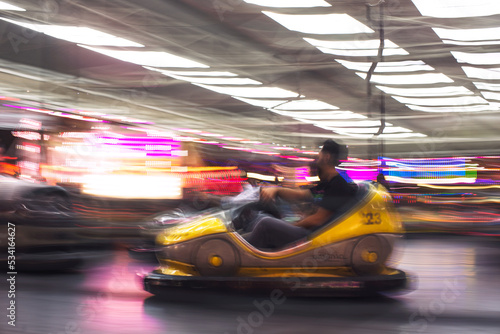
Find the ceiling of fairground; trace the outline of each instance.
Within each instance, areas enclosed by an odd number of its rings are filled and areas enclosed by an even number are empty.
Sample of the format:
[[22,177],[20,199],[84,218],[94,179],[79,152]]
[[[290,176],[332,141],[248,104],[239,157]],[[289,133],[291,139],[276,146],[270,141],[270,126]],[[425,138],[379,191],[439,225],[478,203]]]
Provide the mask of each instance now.
[[16,112],[50,110],[51,117],[64,114],[80,118],[110,119],[135,126],[163,130],[236,149],[266,152],[289,152],[295,156],[302,156],[313,150],[326,138],[338,139],[349,145],[352,156],[363,158],[378,156],[409,157],[499,155],[500,59],[500,2],[451,0],[261,0],[36,0],[10,0],[0,3],[0,96],[4,99],[0,111],[4,120]]

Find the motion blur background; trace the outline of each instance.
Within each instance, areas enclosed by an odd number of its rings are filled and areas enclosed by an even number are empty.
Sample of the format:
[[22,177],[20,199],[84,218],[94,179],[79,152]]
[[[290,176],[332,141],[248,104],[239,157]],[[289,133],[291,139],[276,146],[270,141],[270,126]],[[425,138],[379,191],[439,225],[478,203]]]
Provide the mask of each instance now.
[[[239,194],[248,178],[295,187],[308,186],[315,180],[314,160],[323,140],[331,138],[349,145],[349,156],[338,168],[343,176],[354,181],[376,180],[383,175],[409,236],[425,234],[435,241],[453,235],[495,244],[500,234],[500,147],[498,143],[500,132],[500,5],[497,1],[433,0],[247,0],[171,1],[149,0],[20,0],[0,2],[0,197],[2,220],[18,222],[17,251],[35,254],[62,247],[67,251],[120,249],[134,244],[149,216],[185,205],[200,211],[208,205],[200,193],[225,196]],[[472,248],[467,247],[463,257],[468,259]],[[42,333],[60,328],[47,326]]]
[[[240,192],[241,171],[258,173],[296,185],[303,185],[314,172],[309,168],[323,140],[330,137],[349,145],[349,156],[340,169],[354,181],[373,180],[383,173],[409,228],[478,231],[496,224],[499,177],[498,114],[500,96],[498,19],[499,9],[489,2],[408,0],[373,3],[362,1],[141,1],[67,1],[45,0],[1,4],[0,109],[2,171],[28,181],[62,185],[78,196],[75,208],[82,214],[125,218],[119,208],[107,209],[123,200],[182,200],[191,189],[227,194]],[[143,214],[126,212],[128,218]],[[89,197],[99,208],[88,205]]]

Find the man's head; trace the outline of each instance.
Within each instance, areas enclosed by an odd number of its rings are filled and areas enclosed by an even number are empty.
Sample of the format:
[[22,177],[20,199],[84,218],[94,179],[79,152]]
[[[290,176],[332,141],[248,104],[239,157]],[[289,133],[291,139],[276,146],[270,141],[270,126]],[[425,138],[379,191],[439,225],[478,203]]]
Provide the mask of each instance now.
[[327,165],[335,166],[339,165],[340,161],[347,159],[347,146],[336,142],[328,138],[323,144],[321,151],[319,152],[321,159],[317,160],[323,160]]
[[321,180],[326,180],[332,177],[337,173],[335,167],[340,164],[340,160],[344,160],[347,159],[347,148],[345,145],[337,143],[331,139],[327,139],[323,144],[322,148],[319,153],[316,164],[318,175]]

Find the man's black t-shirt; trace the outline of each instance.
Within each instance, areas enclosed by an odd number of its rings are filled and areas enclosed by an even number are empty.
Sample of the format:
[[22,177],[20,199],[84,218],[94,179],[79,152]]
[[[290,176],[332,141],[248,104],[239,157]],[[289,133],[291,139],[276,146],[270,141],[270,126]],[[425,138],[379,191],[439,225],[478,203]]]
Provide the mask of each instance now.
[[[253,226],[253,230],[244,237],[249,243],[258,248],[266,248],[273,249],[282,247],[290,243],[305,237],[312,232],[320,228],[320,226],[310,229],[299,227],[284,221],[268,216],[264,216]],[[310,189],[314,199],[315,204],[333,213],[337,212],[339,209],[354,197],[357,189],[357,185],[346,181],[341,175],[337,175],[329,181],[325,182],[321,182],[316,186]]]
[[336,212],[344,205],[354,197],[358,186],[354,183],[348,183],[339,173],[329,181],[322,182],[310,189],[314,199],[314,204],[334,213]]

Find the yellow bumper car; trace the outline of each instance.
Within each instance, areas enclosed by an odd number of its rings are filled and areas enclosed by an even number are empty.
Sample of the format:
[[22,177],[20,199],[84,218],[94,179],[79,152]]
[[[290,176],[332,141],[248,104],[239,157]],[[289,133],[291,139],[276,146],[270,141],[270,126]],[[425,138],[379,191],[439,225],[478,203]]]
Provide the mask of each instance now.
[[406,273],[388,265],[396,240],[404,235],[402,224],[393,206],[390,194],[380,184],[369,182],[358,183],[358,189],[354,200],[349,203],[326,224],[306,237],[282,248],[262,250],[254,247],[234,228],[233,222],[242,211],[233,209],[193,217],[188,222],[166,229],[157,236],[157,256],[160,266],[143,278],[144,290],[156,295],[167,294],[174,289],[216,290],[254,292],[271,292],[278,290],[285,295],[318,296],[357,296],[374,294],[382,292],[403,291],[407,288],[408,279]]

